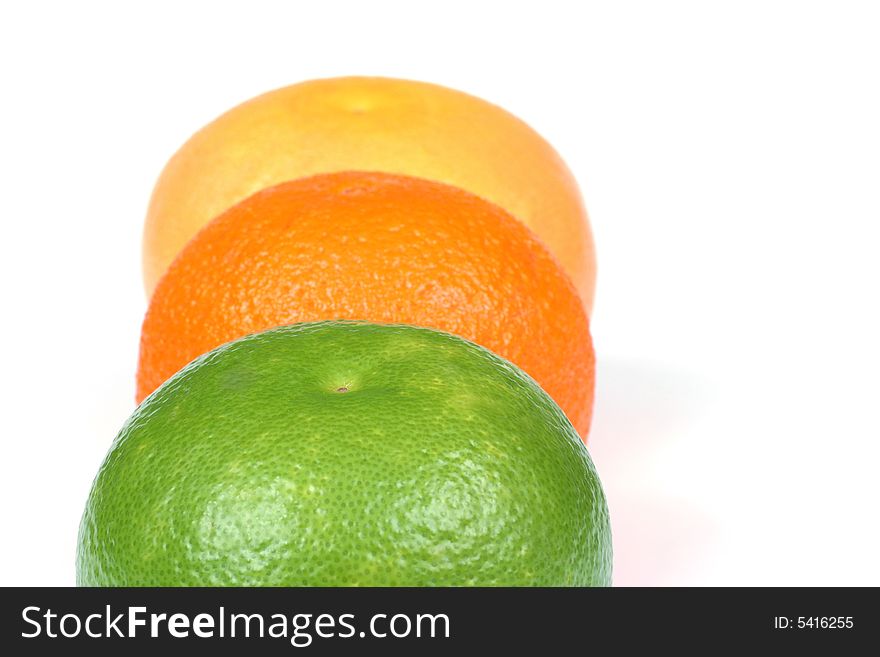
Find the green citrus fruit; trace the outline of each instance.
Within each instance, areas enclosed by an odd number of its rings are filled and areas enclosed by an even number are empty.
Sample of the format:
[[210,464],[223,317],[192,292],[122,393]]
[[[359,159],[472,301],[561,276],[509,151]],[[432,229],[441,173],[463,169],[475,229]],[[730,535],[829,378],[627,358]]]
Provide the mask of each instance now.
[[120,431],[94,482],[80,528],[76,575],[79,585],[128,586],[542,585],[547,586],[609,585],[611,570],[611,544],[606,500],[586,447],[556,404],[523,371],[481,347],[449,334],[422,328],[354,322],[317,322],[277,328],[229,343],[193,361],[143,402]]

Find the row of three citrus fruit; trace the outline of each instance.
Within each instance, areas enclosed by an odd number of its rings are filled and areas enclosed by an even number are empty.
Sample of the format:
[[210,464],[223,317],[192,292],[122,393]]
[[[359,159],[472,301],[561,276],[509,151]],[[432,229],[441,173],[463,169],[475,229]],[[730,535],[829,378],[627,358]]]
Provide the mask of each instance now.
[[[585,306],[561,261],[590,304],[593,281],[592,245],[576,186],[556,153],[522,122],[483,101],[435,86],[372,78],[312,82],[268,94],[231,111],[197,134],[171,160],[155,190],[146,228],[145,259],[148,289],[162,272],[144,322],[137,392],[142,399],[191,359],[235,338],[285,324],[332,318],[362,319],[383,324],[306,324],[256,335],[222,347],[181,371],[140,407],[118,438],[94,486],[81,531],[79,578],[82,583],[395,584],[605,583],[610,572],[606,506],[588,455],[568,420],[586,437],[592,404],[593,358]],[[489,352],[452,336],[387,323],[434,327],[471,339],[522,367],[545,389]],[[547,242],[559,261],[536,236],[500,206],[512,210]]]

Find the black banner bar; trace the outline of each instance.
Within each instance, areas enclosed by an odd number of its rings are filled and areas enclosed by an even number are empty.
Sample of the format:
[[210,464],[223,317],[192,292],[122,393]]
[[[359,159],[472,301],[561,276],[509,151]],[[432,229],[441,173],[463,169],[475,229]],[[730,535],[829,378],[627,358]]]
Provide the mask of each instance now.
[[864,588],[592,589],[132,589],[2,588],[0,645],[6,654],[59,654],[64,648],[84,649],[91,655],[118,654],[136,646],[162,650],[163,655],[194,654],[192,650],[233,651],[237,654],[345,654],[357,652],[392,654],[446,654],[455,649],[484,649],[522,654],[556,648],[586,654],[644,648],[699,649],[710,655],[720,648],[813,648],[837,651],[874,645],[878,638],[878,590]]

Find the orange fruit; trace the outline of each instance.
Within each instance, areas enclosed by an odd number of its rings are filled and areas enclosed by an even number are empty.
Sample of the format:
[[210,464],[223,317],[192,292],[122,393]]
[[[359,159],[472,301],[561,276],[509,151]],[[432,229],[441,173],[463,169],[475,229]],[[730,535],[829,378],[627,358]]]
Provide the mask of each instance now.
[[420,177],[458,186],[501,206],[532,229],[558,259],[581,294],[588,312],[592,307],[595,277],[595,254],[590,228],[577,184],[562,159],[544,139],[522,121],[500,108],[473,96],[432,84],[383,78],[349,77],[310,81],[269,92],[232,109],[194,134],[168,162],[154,189],[147,214],[144,235],[144,277],[148,296],[177,253],[200,228],[226,209],[264,188],[289,180],[324,173],[351,170],[382,171]]
[[137,380],[138,402],[191,360],[225,342],[272,327],[307,321],[345,319],[416,325],[440,329],[474,341],[523,368],[558,403],[583,438],[587,434],[591,416],[594,380],[594,355],[585,308],[573,284],[548,250],[528,229],[500,207],[463,190],[432,181],[384,173],[344,172],[291,181],[259,192],[214,219],[185,246],[156,287],[143,322]]

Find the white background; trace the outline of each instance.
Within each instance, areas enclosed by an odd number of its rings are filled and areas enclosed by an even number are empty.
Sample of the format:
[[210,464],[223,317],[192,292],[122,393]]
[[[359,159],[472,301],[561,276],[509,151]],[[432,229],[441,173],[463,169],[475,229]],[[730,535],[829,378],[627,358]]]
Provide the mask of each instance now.
[[258,93],[303,79],[348,74],[379,74],[439,82],[492,100],[525,119],[557,147],[581,183],[592,218],[599,252],[600,277],[593,326],[599,361],[595,424],[589,444],[609,496],[615,540],[616,584],[880,585],[878,512],[880,441],[880,194],[880,21],[870,2],[690,2],[258,2],[4,3],[0,13],[0,222],[0,400],[1,585],[73,585],[77,526],[92,478],[117,429],[133,409],[133,380],[143,301],[140,264],[140,230],[151,186],[167,158],[192,132],[224,110]]

